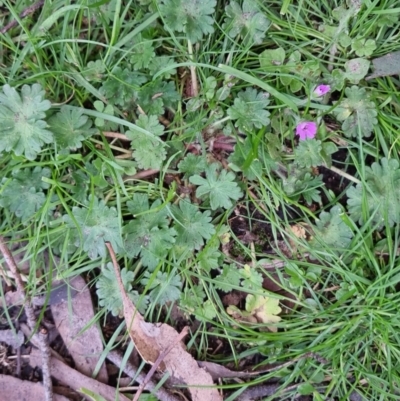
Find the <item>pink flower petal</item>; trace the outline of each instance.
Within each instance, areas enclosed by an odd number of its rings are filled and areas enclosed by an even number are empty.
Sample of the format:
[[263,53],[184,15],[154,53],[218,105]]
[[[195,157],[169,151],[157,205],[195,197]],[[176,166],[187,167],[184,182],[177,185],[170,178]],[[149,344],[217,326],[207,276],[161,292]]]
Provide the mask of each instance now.
[[317,124],[313,122],[309,121],[305,122],[303,122],[299,123],[296,127],[296,133],[299,137],[300,141],[301,140],[311,139],[315,137],[317,130]]
[[326,85],[322,84],[320,85],[318,85],[313,92],[315,96],[316,95],[318,97],[322,96],[329,92],[331,89],[330,85]]

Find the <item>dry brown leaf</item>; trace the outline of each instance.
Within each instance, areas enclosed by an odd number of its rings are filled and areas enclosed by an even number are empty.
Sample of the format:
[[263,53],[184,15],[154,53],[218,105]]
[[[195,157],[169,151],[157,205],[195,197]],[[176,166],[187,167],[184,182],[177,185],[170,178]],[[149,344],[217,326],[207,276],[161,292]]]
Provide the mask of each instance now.
[[110,244],[106,244],[109,250],[111,255],[123,301],[124,314],[129,334],[137,349],[144,360],[150,364],[154,364],[160,354],[164,353],[171,345],[175,343],[170,352],[165,355],[162,364],[158,367],[163,371],[167,371],[174,380],[181,384],[188,386],[193,401],[222,401],[222,397],[216,388],[213,388],[213,381],[211,375],[207,373],[204,369],[200,368],[195,360],[186,350],[184,345],[181,341],[177,342],[178,332],[173,328],[166,324],[153,324],[146,322],[127,295],[124,288],[115,256],[114,252]]
[[[0,400],[21,400],[38,401],[42,401],[45,399],[45,395],[43,387],[41,383],[35,383],[18,379],[14,377],[8,375],[4,375],[0,374],[0,387],[1,391]],[[53,401],[68,401],[68,399],[62,395],[54,394],[53,397]]]
[[[82,388],[85,388],[103,397],[108,401],[115,401],[117,393],[116,389],[112,387],[82,374],[52,356],[51,358],[50,365],[51,376],[64,384],[77,391]],[[34,367],[37,366],[41,366],[42,362],[42,357],[40,351],[35,348],[33,348],[30,355],[30,365]],[[130,400],[119,392],[118,396],[120,401],[128,401]],[[90,397],[83,395],[83,397],[89,401],[93,401]],[[21,399],[19,398],[9,398],[12,399]]]
[[[68,301],[68,296],[64,301],[51,305],[51,309],[55,324],[63,340],[75,363],[76,369],[88,377],[92,376],[100,356],[103,351],[103,345],[97,324],[88,324],[94,317],[92,301],[90,292],[83,278],[78,276],[69,281],[70,288],[78,293]],[[108,375],[104,362],[96,378],[103,383],[108,383]]]
[[[307,239],[308,234],[307,229],[308,229],[308,225],[304,223],[299,223],[301,224],[297,224],[290,226],[290,230],[293,235],[301,240],[303,239]],[[291,248],[292,254],[293,254],[300,250],[297,248],[301,247],[300,243],[294,240],[295,239],[289,236],[288,240],[292,249]]]
[[19,330],[17,334],[15,331],[8,329],[10,330],[0,330],[0,342],[6,343],[14,348],[17,348],[21,346],[24,342],[24,336],[22,332],[20,331]]
[[375,71],[365,79],[368,80],[375,78],[395,75],[400,74],[400,51],[394,51],[396,52],[389,53],[381,57],[376,58],[372,60],[373,66]]
[[306,232],[305,228],[301,225],[300,224],[296,224],[291,226],[290,227],[290,228],[292,232],[297,238],[304,239],[306,238]]

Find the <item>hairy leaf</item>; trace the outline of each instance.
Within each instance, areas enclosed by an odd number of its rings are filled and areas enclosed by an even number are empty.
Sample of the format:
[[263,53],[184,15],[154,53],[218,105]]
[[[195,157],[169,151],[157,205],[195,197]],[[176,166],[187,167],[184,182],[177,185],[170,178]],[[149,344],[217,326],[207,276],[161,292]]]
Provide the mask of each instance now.
[[215,304],[212,300],[208,299],[203,303],[199,307],[195,309],[194,314],[197,320],[205,322],[214,319],[217,315],[216,306]]
[[180,308],[185,308],[190,313],[194,313],[194,311],[198,306],[204,302],[206,295],[202,286],[198,285],[189,288],[184,286],[184,291],[181,295],[179,305]]
[[[154,74],[161,70],[171,66],[175,64],[175,63],[174,59],[168,56],[159,56],[157,57],[153,57],[150,62],[151,63],[147,66],[151,74]],[[161,77],[165,79],[169,79],[176,74],[176,68],[170,68],[161,75]]]
[[312,241],[312,247],[321,249],[328,248],[333,251],[336,249],[346,249],[350,243],[353,236],[353,232],[346,224],[340,216],[344,212],[339,206],[335,206],[328,212],[321,212],[319,218],[316,222],[316,226],[314,229],[314,237]]
[[230,265],[224,265],[222,273],[215,278],[213,282],[215,288],[223,291],[224,292],[229,292],[238,287],[239,287],[242,276],[234,263]]
[[0,207],[7,208],[17,216],[21,218],[22,222],[25,223],[42,207],[46,199],[43,189],[47,189],[49,185],[42,181],[42,177],[50,177],[51,173],[49,169],[45,168],[41,168],[37,166],[32,170],[28,168],[26,169],[13,171],[11,178],[3,178],[1,182],[0,199]]
[[[88,207],[73,207],[72,212],[73,218],[69,215],[64,215],[63,219],[66,223],[68,228],[73,231],[72,236],[74,239],[74,244],[77,248],[82,247],[84,251],[88,252],[89,257],[93,259],[106,256],[106,249],[105,242],[110,242],[116,252],[122,249],[122,241],[120,233],[120,227],[117,210],[113,207],[108,207],[103,200],[99,201],[95,196],[91,201]],[[81,240],[80,234],[82,236],[83,244]]]
[[[126,132],[126,136],[131,140],[131,146],[133,150],[133,156],[137,162],[139,167],[145,169],[159,169],[166,157],[165,143],[141,132],[134,129],[132,129]],[[140,115],[136,121],[136,125],[147,130],[157,136],[163,135],[164,131],[164,127],[158,122],[158,118],[153,115],[148,116],[144,115]]]
[[187,34],[189,40],[194,43],[202,39],[203,35],[212,34],[214,31],[212,14],[213,16],[216,4],[216,0],[193,0],[189,1],[183,0],[161,0],[160,11],[165,23],[167,27],[178,32],[182,32]]
[[143,37],[140,34],[135,37],[135,46],[131,50],[133,54],[130,59],[130,61],[133,65],[134,70],[139,70],[143,68],[147,68],[152,60],[155,56],[154,47],[153,49],[152,41],[141,38]]
[[[115,123],[100,117],[95,118],[95,125],[98,127],[102,128],[103,131],[114,131],[118,128],[118,124]],[[99,101],[95,101],[93,104],[96,110],[107,115],[112,116],[114,115],[114,106],[110,104],[106,105],[103,102]]]
[[321,141],[313,139],[308,139],[299,142],[298,146],[295,148],[294,153],[295,159],[300,166],[309,167],[323,165],[325,161],[321,155],[322,148]]
[[301,167],[296,161],[288,166],[287,173],[282,178],[282,184],[284,192],[293,199],[298,200],[302,195],[308,204],[310,204],[314,201],[320,204],[321,200],[319,187],[323,186],[322,175],[317,176],[313,176],[311,168]]
[[368,57],[372,55],[377,46],[375,40],[371,39],[366,39],[368,40],[362,39],[357,39],[353,41],[352,46],[352,50],[354,50],[357,56],[361,57],[366,56]]
[[92,128],[92,121],[79,109],[70,109],[67,107],[62,107],[60,112],[54,115],[48,120],[49,126],[55,137],[56,142],[60,149],[74,149],[82,147],[82,141],[97,133],[97,128]]
[[[280,47],[274,49],[267,49],[262,52],[259,56],[260,67],[265,71],[276,71],[282,69],[282,65],[284,64],[286,53],[284,49]],[[291,78],[288,82],[284,82],[287,84],[291,82]],[[294,60],[292,63],[295,66]],[[300,62],[300,59],[297,61]]]
[[345,70],[344,77],[349,80],[353,84],[358,84],[360,80],[361,80],[367,75],[370,65],[370,61],[363,58],[357,58],[349,60],[345,63]]
[[158,271],[155,278],[151,272],[145,272],[144,277],[141,282],[150,292],[149,298],[153,302],[160,305],[164,305],[168,302],[173,302],[179,299],[181,294],[181,285],[182,285],[180,277],[176,275],[159,272]]
[[136,218],[130,221],[124,229],[126,234],[125,241],[125,247],[128,257],[133,258],[139,256],[142,258],[142,264],[152,269],[156,267],[160,260],[166,257],[167,249],[171,249],[175,241],[176,232],[173,228],[169,228],[169,213],[166,207],[159,209],[161,201],[157,200],[150,207],[147,195],[143,194],[135,194],[132,201],[127,202],[128,209]]
[[348,208],[350,214],[352,218],[362,224],[373,215],[372,221],[380,226],[387,220],[390,226],[400,222],[400,175],[399,162],[395,159],[382,158],[380,163],[374,162],[371,167],[366,167],[365,172],[366,188],[361,183],[351,187],[346,191]]
[[218,238],[214,238],[208,241],[206,245],[201,252],[198,253],[197,258],[198,267],[206,272],[210,272],[213,268],[214,269],[218,268],[219,264],[219,260],[223,254],[219,250],[219,246],[220,244]]
[[269,103],[269,94],[264,92],[257,92],[257,90],[252,88],[248,88],[244,91],[239,92],[234,101],[234,105],[229,108],[227,112],[228,116],[233,120],[236,120],[234,125],[244,131],[251,132],[254,127],[259,128],[266,126],[270,123],[269,117],[270,113],[264,109]]
[[246,309],[244,312],[235,306],[231,305],[227,308],[227,312],[237,320],[242,322],[246,322],[252,324],[262,323],[267,325],[267,327],[270,331],[277,332],[277,327],[273,324],[278,322],[282,319],[278,315],[281,311],[278,299],[256,294],[258,295],[249,294],[246,298]]
[[342,122],[342,129],[345,135],[349,137],[357,137],[360,131],[362,136],[367,137],[371,135],[373,128],[377,123],[377,112],[375,103],[369,100],[369,96],[364,88],[360,88],[356,86],[352,86],[351,88],[346,88],[345,91],[347,98],[341,101],[337,107],[333,111],[336,115],[337,119]]
[[82,72],[83,77],[88,81],[98,82],[102,82],[106,68],[105,64],[104,64],[103,60],[98,60],[94,61],[89,61],[86,67]]
[[147,78],[143,75],[137,72],[134,72],[128,69],[123,70],[119,67],[114,67],[110,76],[103,84],[100,91],[112,105],[120,106],[125,108],[135,103],[137,99],[139,90],[141,85],[147,82]]
[[44,144],[52,143],[53,135],[47,128],[47,124],[44,120],[46,111],[50,108],[51,104],[48,100],[44,100],[45,92],[39,84],[35,84],[31,86],[24,85],[21,90],[21,95],[13,88],[7,84],[2,87],[3,93],[0,93],[0,152],[5,151],[12,151],[18,156],[23,155],[30,160],[34,160]]
[[232,200],[238,200],[244,195],[235,181],[235,175],[231,172],[227,172],[225,169],[218,173],[218,164],[214,163],[206,169],[206,178],[196,175],[189,178],[190,182],[198,186],[196,192],[196,196],[202,198],[209,196],[210,203],[212,211],[220,207],[228,209],[232,206]]
[[[254,151],[251,137],[247,137],[243,143],[238,142],[235,146],[234,151],[230,156],[228,160],[236,166],[241,170],[244,176],[250,180],[253,180],[262,173],[262,165],[259,158],[259,146],[256,150],[256,154],[253,153]],[[253,155],[251,162],[247,163],[248,158],[252,153]]]
[[262,288],[263,278],[261,274],[255,269],[246,264],[243,268],[239,269],[239,274],[241,275],[242,279],[241,285],[245,288],[250,289],[260,289]]
[[[102,270],[102,273],[96,283],[96,292],[99,299],[99,305],[105,307],[115,316],[121,316],[123,311],[123,303],[116,276],[112,263],[107,263],[106,268]],[[121,271],[121,276],[124,287],[129,297],[138,309],[140,313],[145,313],[148,301],[148,296],[140,296],[136,291],[132,291],[132,282],[134,279],[134,273],[124,268]]]
[[184,177],[187,178],[193,175],[197,175],[203,173],[207,166],[207,162],[205,157],[190,153],[178,164],[178,168],[181,173],[184,173]]
[[[374,78],[393,75],[400,74],[400,51],[396,51],[387,54],[381,57],[376,58],[372,60],[372,65],[373,63],[374,70],[373,74],[369,75],[366,79],[367,80]],[[397,17],[395,16],[396,21],[397,23]],[[384,17],[384,15],[381,16]]]
[[156,116],[164,114],[165,107],[174,107],[176,103],[180,98],[180,96],[176,90],[175,82],[166,82],[162,80],[158,79],[142,87],[138,94],[138,103],[144,112],[150,115],[156,115]]
[[239,35],[246,46],[261,43],[270,24],[269,20],[264,15],[259,9],[256,1],[250,0],[244,0],[242,7],[235,1],[231,1],[229,5],[225,7],[227,18],[226,16],[223,28],[229,29],[228,33],[230,37],[234,38]]
[[175,223],[174,227],[177,233],[176,241],[177,245],[184,245],[189,249],[199,250],[204,244],[204,240],[208,240],[215,233],[215,229],[211,221],[210,211],[200,212],[198,206],[190,203],[189,201],[181,200],[178,207],[174,205],[171,209],[173,214]]

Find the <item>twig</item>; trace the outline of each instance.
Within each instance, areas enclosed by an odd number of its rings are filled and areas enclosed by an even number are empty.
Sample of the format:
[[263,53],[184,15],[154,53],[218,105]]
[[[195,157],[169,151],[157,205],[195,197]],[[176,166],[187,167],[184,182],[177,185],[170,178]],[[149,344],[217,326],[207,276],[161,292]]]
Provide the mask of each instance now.
[[[144,389],[151,392],[161,401],[180,401],[180,399],[169,393],[166,389],[162,388],[162,387],[156,390],[155,391],[156,385],[153,381],[150,381],[146,384]],[[124,365],[123,372],[131,378],[140,384],[142,384],[146,378],[146,374],[143,372],[137,372],[138,368],[128,361]],[[114,350],[107,353],[107,359],[115,365],[120,368],[122,367],[123,363],[123,355],[118,351]]]
[[103,134],[104,136],[112,138],[115,138],[126,141],[130,141],[130,139],[124,134],[123,134],[116,132],[108,131],[104,131]]
[[325,168],[329,169],[339,175],[357,184],[360,184],[361,182],[361,181],[349,174],[333,166],[327,167],[329,166],[324,165]]
[[51,375],[50,364],[50,360],[51,356],[50,349],[48,342],[48,330],[43,327],[39,330],[38,334],[42,359],[42,367],[43,385],[45,389],[46,396],[46,400],[49,401],[53,399],[53,395]]
[[[196,67],[193,65],[190,66],[191,77],[192,95],[191,97],[197,97],[198,95],[198,88],[196,71]],[[188,51],[190,60],[193,61],[193,48],[192,44],[190,40],[188,40]]]
[[130,159],[131,161],[132,157],[132,151],[128,152],[130,153],[125,153],[121,155],[116,156],[114,157],[119,160]]
[[[33,334],[29,327],[25,323],[21,323],[20,328],[26,338],[30,338],[30,341],[36,348],[40,349],[40,344],[37,335]],[[50,347],[49,349],[51,356],[57,359],[65,364],[67,364],[67,363],[63,357]]]
[[[19,345],[16,350],[17,363],[16,372],[16,376],[19,378],[21,378],[21,345]],[[20,325],[18,320],[17,319],[15,326],[15,330],[16,328],[17,332],[20,330]]]
[[251,401],[257,398],[265,397],[269,396],[276,395],[278,388],[279,390],[279,385],[275,384],[270,384],[268,385],[261,385],[250,388],[244,391],[237,399],[239,401]]
[[138,401],[141,394],[159,366],[166,356],[175,346],[178,343],[188,334],[189,329],[186,325],[186,327],[184,327],[180,334],[171,343],[168,348],[163,351],[158,357],[150,370],[147,374],[144,380],[140,385],[137,391],[133,400],[134,401]]
[[[19,14],[19,18],[24,18],[30,14],[31,14],[43,6],[45,2],[44,0],[41,0],[28,7]],[[2,34],[6,33],[6,32],[14,27],[18,24],[18,21],[14,19],[14,20],[10,22],[1,29],[0,32]]]
[[[298,388],[302,383],[297,383],[292,385],[285,388],[281,388],[281,385],[275,384],[271,384],[256,386],[248,389],[243,392],[237,400],[238,401],[251,401],[260,398],[273,395],[277,396],[281,393],[286,393],[293,390]],[[296,362],[305,358],[312,358],[316,360],[322,364],[329,362],[317,354],[313,352],[309,352],[285,363],[279,364],[274,368],[269,370],[272,371],[277,370],[291,365]]]
[[[112,246],[110,242],[105,242],[105,244],[108,249],[112,262],[113,265],[115,269],[118,269],[118,263],[116,257],[116,255]],[[117,276],[118,278],[118,275]]]
[[11,253],[7,247],[4,238],[0,235],[0,251],[3,256],[5,261],[14,277],[17,289],[22,295],[26,302],[25,307],[25,312],[27,316],[28,323],[31,329],[34,330],[36,326],[36,318],[34,314],[34,311],[30,304],[30,300],[26,293],[23,282],[20,275],[19,270]]
[[[25,301],[25,311],[27,318],[28,324],[31,330],[34,331],[37,325],[37,321],[34,312],[34,310],[30,302],[30,298],[26,293],[19,270],[11,253],[6,245],[5,240],[1,235],[0,237],[0,251],[3,257],[14,277],[17,289],[22,295]],[[43,387],[44,387],[45,397],[46,401],[52,401],[53,397],[52,384],[50,372],[50,354],[47,339],[47,329],[41,329],[38,334],[34,334],[35,338],[38,342],[41,353],[42,359]]]
[[133,180],[137,180],[145,178],[155,174],[159,173],[160,170],[158,169],[147,169],[149,170],[144,170],[133,175],[124,177],[124,181]]

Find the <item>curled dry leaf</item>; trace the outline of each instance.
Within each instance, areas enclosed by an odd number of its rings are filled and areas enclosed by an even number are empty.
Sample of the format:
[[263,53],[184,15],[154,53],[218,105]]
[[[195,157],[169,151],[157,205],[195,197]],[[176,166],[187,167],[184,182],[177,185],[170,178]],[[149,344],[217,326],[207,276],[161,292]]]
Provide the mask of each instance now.
[[[201,368],[200,368],[195,360],[186,350],[184,344],[180,341],[176,341],[179,334],[175,329],[166,324],[152,324],[145,321],[125,292],[120,273],[113,249],[109,243],[107,243],[115,270],[123,301],[124,315],[128,329],[129,334],[142,358],[148,363],[153,364],[161,354],[166,353],[162,363],[159,366],[159,370],[167,371],[174,380],[179,383],[187,386],[193,401],[222,401],[222,397],[216,388],[213,388],[213,381],[211,375]],[[175,343],[171,350],[167,353],[168,348]]]

